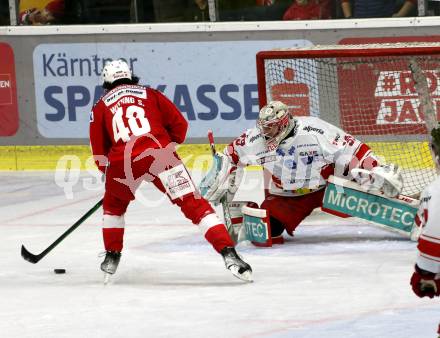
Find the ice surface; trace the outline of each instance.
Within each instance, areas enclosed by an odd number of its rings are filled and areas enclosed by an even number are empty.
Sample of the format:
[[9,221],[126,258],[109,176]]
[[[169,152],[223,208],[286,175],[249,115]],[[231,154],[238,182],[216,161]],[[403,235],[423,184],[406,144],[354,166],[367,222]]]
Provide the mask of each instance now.
[[[148,185],[142,186],[139,199],[130,206],[126,218],[125,245],[119,268],[110,285],[104,286],[99,265],[103,258],[97,255],[103,250],[100,226],[101,210],[95,214],[38,263],[33,265],[23,260],[20,255],[21,243],[34,253],[41,252],[102,197],[102,185],[95,186],[95,190],[85,189],[83,183],[87,175],[82,174],[72,191],[72,199],[67,199],[63,189],[55,183],[54,173],[36,172],[0,173],[0,229],[1,233],[0,276],[0,337],[205,337],[398,338],[423,338],[434,337],[440,317],[440,300],[419,299],[410,290],[409,281],[415,259],[416,245],[396,234],[352,220],[343,220],[316,212],[299,227],[293,238],[286,238],[286,244],[269,248],[257,248],[242,242],[237,249],[253,267],[255,283],[242,283],[224,268],[222,259],[201,236],[196,226],[181,217],[178,209],[170,204]],[[67,274],[58,275],[53,273],[53,268],[66,268]]]

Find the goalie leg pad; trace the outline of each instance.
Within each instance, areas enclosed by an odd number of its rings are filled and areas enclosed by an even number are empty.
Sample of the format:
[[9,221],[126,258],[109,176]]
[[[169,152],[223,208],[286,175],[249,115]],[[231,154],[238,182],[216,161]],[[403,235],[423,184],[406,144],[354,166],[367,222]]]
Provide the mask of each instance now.
[[272,240],[270,224],[269,218],[267,210],[263,209],[246,206],[243,206],[242,210],[243,214],[243,222],[246,234],[246,239],[252,242],[255,246],[272,247]]
[[232,202],[233,195],[228,193],[227,196],[231,195],[230,196],[230,201],[224,201],[222,204],[224,217],[225,219],[225,224],[230,235],[232,239],[236,244],[242,241],[247,240],[244,227],[243,226],[243,217],[242,208],[245,202]]
[[353,182],[344,179],[331,176],[326,187],[322,210],[340,216],[347,215],[360,218],[383,226],[388,229],[401,233],[410,237],[414,225],[418,202],[412,198],[400,195],[396,198],[389,198],[382,194],[364,190],[361,186]]

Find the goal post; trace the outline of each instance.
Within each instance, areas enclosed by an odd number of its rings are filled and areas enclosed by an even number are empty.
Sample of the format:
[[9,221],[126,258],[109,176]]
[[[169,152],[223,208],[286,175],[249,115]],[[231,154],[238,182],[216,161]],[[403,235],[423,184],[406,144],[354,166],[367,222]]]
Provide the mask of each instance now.
[[291,113],[297,116],[316,116],[341,128],[367,144],[387,163],[396,163],[404,170],[404,195],[416,195],[436,177],[435,167],[428,144],[429,132],[437,123],[440,112],[440,43],[394,43],[388,44],[343,45],[314,46],[263,51],[257,53],[257,73],[259,100],[260,107],[273,100],[280,100],[287,104]]

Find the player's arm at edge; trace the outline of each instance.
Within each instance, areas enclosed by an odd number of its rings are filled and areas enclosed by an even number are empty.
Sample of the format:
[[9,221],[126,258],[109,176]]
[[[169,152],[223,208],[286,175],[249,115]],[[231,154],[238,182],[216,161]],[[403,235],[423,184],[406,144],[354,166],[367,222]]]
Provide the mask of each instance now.
[[440,296],[440,243],[436,240],[438,237],[438,233],[437,228],[433,227],[432,224],[428,224],[428,219],[429,205],[431,197],[426,188],[421,195],[421,201],[415,220],[419,231],[418,242],[418,256],[416,261],[414,273],[411,278],[410,283],[414,293],[419,297],[427,297],[432,298],[435,296]]
[[105,127],[103,112],[104,107],[100,107],[104,104],[100,100],[92,109],[90,117],[89,130],[90,144],[94,160],[99,170],[104,174],[108,163],[108,154],[110,150],[111,146],[111,141],[109,136]]
[[160,111],[164,113],[162,121],[164,126],[168,132],[172,141],[180,144],[184,142],[185,140],[188,128],[188,123],[182,114],[172,102],[164,95],[160,92],[154,89],[150,89],[155,95],[157,99],[157,103]]

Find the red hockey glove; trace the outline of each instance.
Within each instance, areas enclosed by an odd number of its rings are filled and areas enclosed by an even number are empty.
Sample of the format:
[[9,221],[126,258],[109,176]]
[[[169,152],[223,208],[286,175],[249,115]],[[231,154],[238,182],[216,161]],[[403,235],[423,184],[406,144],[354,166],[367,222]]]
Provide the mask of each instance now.
[[419,297],[423,297],[428,296],[426,297],[432,298],[435,296],[440,296],[440,278],[436,278],[436,274],[422,269],[415,265],[415,271],[412,276],[410,282],[413,292]]

